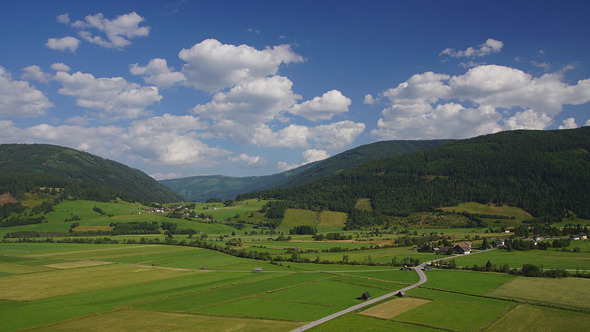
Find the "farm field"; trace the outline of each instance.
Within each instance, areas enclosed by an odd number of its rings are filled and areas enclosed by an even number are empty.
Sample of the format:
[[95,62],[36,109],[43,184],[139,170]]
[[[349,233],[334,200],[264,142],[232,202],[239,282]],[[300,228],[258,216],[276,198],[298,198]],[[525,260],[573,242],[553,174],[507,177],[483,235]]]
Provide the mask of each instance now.
[[506,315],[493,324],[486,330],[491,332],[502,331],[586,331],[590,325],[590,314],[528,305],[518,305]]
[[[361,265],[311,264],[282,262],[282,266],[259,261],[231,256],[215,251],[184,246],[33,243],[0,243],[0,319],[3,323],[1,330],[9,331],[30,328],[41,330],[95,330],[114,325],[123,330],[136,330],[146,326],[151,330],[193,330],[198,327],[212,325],[221,330],[250,330],[289,331],[308,322],[363,302],[359,298],[365,291],[377,297],[416,282],[419,276],[413,271],[401,271],[397,268]],[[385,308],[379,319],[354,312],[319,326],[315,330],[338,329],[350,332],[368,324],[375,330],[425,331],[436,329],[464,331],[514,324],[515,305],[512,301],[483,297],[478,295],[504,297],[503,292],[514,294],[511,298],[531,301],[525,290],[543,288],[557,289],[556,294],[569,294],[575,289],[586,289],[586,279],[542,279],[514,277],[506,274],[435,270],[427,272],[429,280],[424,286],[408,291],[409,298],[390,300],[389,305],[401,306],[404,310]],[[582,301],[589,295],[582,290],[575,303],[581,310],[587,310]],[[558,306],[564,300],[555,295],[547,302]],[[263,267],[264,273],[249,273],[254,267]],[[570,315],[587,317],[586,313],[565,312]],[[533,306],[541,311],[549,308]],[[27,316],[29,320],[13,319]],[[201,270],[201,265],[207,265],[207,270]]]
[[[529,220],[533,218],[529,213],[520,208],[507,205],[499,206],[492,204],[482,204],[474,202],[464,202],[466,203],[461,203],[456,206],[444,207],[443,206],[442,210],[450,212],[454,211],[458,213],[465,211],[465,212],[473,214],[494,215],[499,215],[509,217],[514,217],[514,220],[521,222],[525,220]],[[500,219],[503,221],[507,221],[507,219]],[[491,220],[495,220],[493,217]],[[483,218],[486,219],[491,219],[489,218]]]
[[489,295],[500,297],[520,299],[530,301],[551,305],[554,304],[569,308],[580,308],[590,311],[590,303],[588,300],[590,297],[590,280],[579,278],[564,278],[558,279],[517,277],[493,290]]
[[287,209],[284,218],[279,227],[283,229],[292,229],[296,226],[306,225],[314,227],[318,225],[317,213],[312,211],[299,209]]
[[[488,260],[493,264],[500,266],[508,263],[510,268],[521,268],[524,264],[543,265],[544,269],[550,269],[554,268],[563,269],[571,269],[590,270],[590,256],[581,252],[580,253],[559,251],[554,249],[540,250],[518,251],[514,250],[509,252],[505,250],[495,250],[475,255],[468,255],[455,258],[457,266],[475,265],[484,266]],[[570,247],[578,246],[587,248],[586,239],[584,242],[580,241],[575,243],[572,241]]]

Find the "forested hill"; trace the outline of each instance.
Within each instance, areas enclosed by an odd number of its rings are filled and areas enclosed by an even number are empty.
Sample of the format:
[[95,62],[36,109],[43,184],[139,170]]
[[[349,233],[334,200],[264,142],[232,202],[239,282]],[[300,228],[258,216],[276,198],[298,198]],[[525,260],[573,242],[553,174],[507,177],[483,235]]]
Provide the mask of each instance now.
[[[244,195],[238,198],[255,197],[286,199],[291,206],[315,210],[326,209],[351,213],[350,222],[354,223],[357,217],[366,223],[374,222],[383,216],[404,215],[411,212],[429,210],[446,205],[453,205],[459,202],[472,201],[483,203],[493,202],[503,204],[514,204],[523,208],[537,217],[559,217],[568,209],[585,218],[590,218],[590,126],[577,129],[548,131],[517,131],[505,132],[457,141],[435,148],[386,159],[376,160],[305,185]],[[358,217],[364,214],[354,208],[359,198],[367,198],[371,200],[374,212],[369,216]]]
[[364,145],[344,152],[324,160],[309,164],[284,172],[266,176],[234,177],[217,175],[213,176],[197,176],[177,179],[161,180],[160,183],[192,200],[201,201],[214,197],[225,199],[233,198],[240,194],[255,191],[301,185],[324,177],[333,175],[343,170],[377,159],[395,156],[410,152],[427,149],[449,142],[449,140],[425,140],[421,141],[385,141]]
[[36,190],[40,187],[61,188],[74,198],[81,198],[102,201],[111,199],[117,196],[122,198],[146,202],[171,202],[183,200],[182,196],[163,186],[147,175],[139,170],[130,168],[122,164],[87,153],[64,147],[42,144],[2,144],[0,148],[0,193],[8,192],[17,197],[24,193]]

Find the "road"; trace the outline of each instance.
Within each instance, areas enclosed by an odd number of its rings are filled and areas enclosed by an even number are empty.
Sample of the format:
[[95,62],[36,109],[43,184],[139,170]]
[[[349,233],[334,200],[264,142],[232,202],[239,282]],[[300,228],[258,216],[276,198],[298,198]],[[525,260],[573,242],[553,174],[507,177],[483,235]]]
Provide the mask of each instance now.
[[[411,285],[404,288],[364,302],[360,304],[356,305],[335,313],[317,320],[309,323],[291,331],[292,332],[296,332],[303,331],[307,330],[331,320],[359,309],[373,304],[394,296],[401,292],[406,292],[425,283],[427,281],[427,277],[422,269],[426,266],[434,262],[443,260],[450,259],[457,257],[456,255],[446,257],[422,263],[418,266],[414,267],[414,269],[419,276],[420,280],[416,283]],[[475,254],[488,251],[494,249],[489,249],[487,250],[483,250],[479,252],[471,253]]]

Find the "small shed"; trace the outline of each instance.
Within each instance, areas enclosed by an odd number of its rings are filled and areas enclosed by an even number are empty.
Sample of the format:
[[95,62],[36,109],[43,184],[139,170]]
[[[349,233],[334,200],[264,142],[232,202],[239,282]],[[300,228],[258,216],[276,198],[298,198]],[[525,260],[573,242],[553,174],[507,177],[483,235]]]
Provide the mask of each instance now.
[[396,296],[401,297],[405,297],[407,296],[405,292],[401,291],[399,291],[396,295]]
[[372,297],[371,296],[369,292],[365,292],[361,295],[361,299],[364,300],[368,300]]
[[422,269],[425,271],[432,271],[432,270],[431,266],[426,266]]
[[207,269],[207,267],[208,266],[204,265],[199,268],[203,270]]
[[253,272],[255,273],[259,273],[263,272],[263,268],[261,267],[255,267]]

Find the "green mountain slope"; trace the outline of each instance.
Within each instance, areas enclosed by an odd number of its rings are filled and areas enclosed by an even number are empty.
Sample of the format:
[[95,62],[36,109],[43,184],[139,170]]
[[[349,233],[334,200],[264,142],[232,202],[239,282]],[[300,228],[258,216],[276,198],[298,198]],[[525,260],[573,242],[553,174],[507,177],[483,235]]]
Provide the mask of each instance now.
[[160,183],[192,200],[199,201],[204,201],[209,198],[216,197],[223,199],[234,198],[239,194],[256,191],[300,185],[318,179],[336,174],[341,171],[364,163],[372,160],[399,155],[410,152],[432,148],[448,142],[447,140],[423,141],[386,141],[360,146],[324,160],[309,164],[287,171],[267,176],[237,177],[219,176],[199,176],[166,180],[161,180]]
[[16,196],[40,187],[63,188],[73,197],[105,201],[117,196],[124,198],[147,202],[168,202],[179,201],[183,199],[180,195],[163,186],[147,175],[139,170],[130,168],[122,164],[83,152],[68,148],[58,146],[42,144],[2,144],[0,148],[0,193],[9,192]]
[[[552,131],[519,131],[505,132],[457,141],[432,149],[410,153],[396,157],[372,161],[332,176],[300,186],[243,195],[239,198],[254,197],[286,199],[294,207],[318,210],[325,209],[352,213],[349,222],[361,221],[365,223],[375,222],[382,216],[404,215],[411,212],[428,210],[438,207],[469,201],[484,203],[493,202],[501,204],[510,203],[525,209],[536,217],[558,217],[563,215],[565,210],[571,210],[585,218],[590,217],[590,126],[577,129]],[[370,198],[374,212],[370,217],[353,210],[359,198]]]

